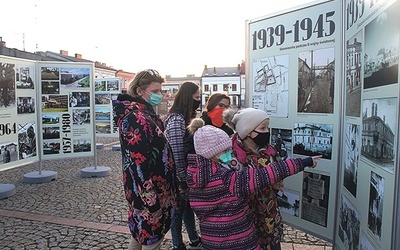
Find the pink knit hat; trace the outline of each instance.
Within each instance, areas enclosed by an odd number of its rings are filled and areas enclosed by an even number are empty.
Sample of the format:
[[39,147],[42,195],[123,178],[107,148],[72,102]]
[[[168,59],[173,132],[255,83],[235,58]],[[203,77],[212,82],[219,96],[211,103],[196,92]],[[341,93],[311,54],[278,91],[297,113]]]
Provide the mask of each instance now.
[[232,142],[227,133],[222,130],[211,125],[207,125],[200,128],[195,132],[194,137],[194,146],[196,153],[204,157],[209,159],[214,156],[224,151],[232,146]]

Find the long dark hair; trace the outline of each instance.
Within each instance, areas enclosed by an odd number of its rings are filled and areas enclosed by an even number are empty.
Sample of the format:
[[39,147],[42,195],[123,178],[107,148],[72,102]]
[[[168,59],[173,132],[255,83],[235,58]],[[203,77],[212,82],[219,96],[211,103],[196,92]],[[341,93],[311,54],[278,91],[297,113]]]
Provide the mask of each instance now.
[[196,116],[196,112],[197,111],[193,110],[193,105],[194,101],[193,96],[199,88],[200,87],[196,84],[192,82],[184,82],[180,87],[178,91],[175,96],[174,102],[172,106],[169,111],[169,113],[179,113],[184,115],[185,120],[186,124],[189,124],[190,120]]

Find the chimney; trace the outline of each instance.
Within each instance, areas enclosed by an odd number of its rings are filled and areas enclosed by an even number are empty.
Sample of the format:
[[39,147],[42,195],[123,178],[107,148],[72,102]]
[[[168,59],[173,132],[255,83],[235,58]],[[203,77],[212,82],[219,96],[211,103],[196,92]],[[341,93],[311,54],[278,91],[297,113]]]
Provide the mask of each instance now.
[[75,53],[75,58],[82,59],[82,54]]
[[64,50],[60,50],[60,54],[64,56],[68,56],[68,51]]
[[207,65],[206,66],[205,64],[204,69],[207,69]]
[[2,37],[0,37],[0,46],[2,47],[6,47],[6,42],[2,40]]

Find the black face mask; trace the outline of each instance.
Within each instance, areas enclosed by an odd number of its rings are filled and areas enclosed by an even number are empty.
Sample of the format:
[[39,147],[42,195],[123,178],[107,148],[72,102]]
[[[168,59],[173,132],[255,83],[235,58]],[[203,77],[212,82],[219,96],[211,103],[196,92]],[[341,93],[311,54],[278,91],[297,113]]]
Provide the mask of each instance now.
[[265,147],[268,143],[269,145],[270,137],[270,132],[265,132],[265,133],[254,131],[252,131],[257,133],[257,136],[253,138],[249,137],[260,147]]
[[193,98],[193,109],[194,111],[198,109],[201,103],[201,100],[194,100]]

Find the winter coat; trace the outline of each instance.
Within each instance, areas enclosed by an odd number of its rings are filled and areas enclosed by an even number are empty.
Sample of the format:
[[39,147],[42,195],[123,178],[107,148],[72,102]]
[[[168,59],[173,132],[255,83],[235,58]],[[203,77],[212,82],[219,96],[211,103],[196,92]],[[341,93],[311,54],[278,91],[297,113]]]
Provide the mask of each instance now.
[[246,168],[242,171],[234,171],[229,166],[214,162],[199,155],[190,154],[188,157],[188,170],[187,183],[189,187],[189,199],[191,207],[195,212],[200,222],[200,228],[203,245],[203,249],[216,250],[245,250],[260,249],[260,242],[255,228],[254,219],[249,207],[249,196],[269,187],[269,186],[282,180],[286,177],[303,170],[304,167],[300,159],[286,162],[280,162],[274,163],[265,168]]
[[[266,250],[268,245],[275,245],[279,244],[283,235],[283,220],[278,206],[277,191],[270,186],[269,186],[251,195],[249,206],[256,226],[258,237],[260,240],[261,248]],[[238,161],[246,167],[253,169],[263,169],[277,163],[288,165],[294,165],[298,161],[300,161],[302,166],[312,166],[312,160],[310,157],[303,159],[288,159],[284,161],[280,161],[279,153],[272,146],[268,144],[266,148],[258,151],[258,155],[245,147],[242,142],[237,133],[232,138],[233,152]]]
[[174,181],[174,164],[171,150],[163,133],[163,123],[155,112],[153,108],[140,97],[135,97],[125,94],[121,94],[113,103],[113,107],[115,116],[114,120],[118,126],[122,157],[123,175],[123,182],[125,195],[129,205],[128,220],[129,228],[133,237],[142,245],[150,245],[162,239],[170,228],[171,220],[171,210],[174,204],[174,189],[176,185]]

